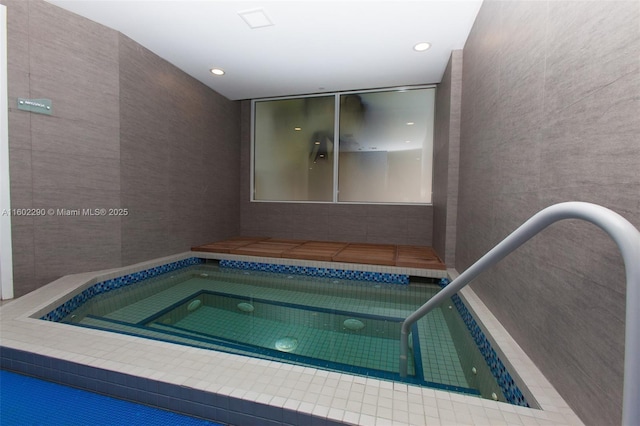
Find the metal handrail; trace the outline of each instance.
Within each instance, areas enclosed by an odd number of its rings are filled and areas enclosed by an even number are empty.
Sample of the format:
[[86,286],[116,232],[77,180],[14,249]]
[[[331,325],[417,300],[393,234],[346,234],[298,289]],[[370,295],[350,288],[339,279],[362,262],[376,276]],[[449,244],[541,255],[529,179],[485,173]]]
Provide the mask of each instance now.
[[633,225],[620,215],[602,206],[583,202],[564,202],[545,208],[533,216],[501,242],[488,252],[438,293],[405,319],[401,328],[400,351],[400,377],[407,377],[408,336],[411,325],[469,283],[485,270],[491,267],[548,226],[563,219],[580,219],[593,223],[602,229],[616,242],[623,258],[626,272],[626,313],[623,402],[622,425],[640,425],[640,355],[640,232]]

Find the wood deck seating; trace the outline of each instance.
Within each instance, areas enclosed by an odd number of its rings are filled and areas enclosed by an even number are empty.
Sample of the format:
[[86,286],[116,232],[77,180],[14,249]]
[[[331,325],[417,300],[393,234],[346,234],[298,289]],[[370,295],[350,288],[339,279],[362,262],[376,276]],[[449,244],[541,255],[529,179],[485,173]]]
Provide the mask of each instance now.
[[192,251],[219,253],[266,257],[298,259],[318,261],[354,263],[442,270],[447,268],[431,247],[379,244],[293,240],[259,237],[237,237],[226,240],[212,243],[196,247],[192,247]]

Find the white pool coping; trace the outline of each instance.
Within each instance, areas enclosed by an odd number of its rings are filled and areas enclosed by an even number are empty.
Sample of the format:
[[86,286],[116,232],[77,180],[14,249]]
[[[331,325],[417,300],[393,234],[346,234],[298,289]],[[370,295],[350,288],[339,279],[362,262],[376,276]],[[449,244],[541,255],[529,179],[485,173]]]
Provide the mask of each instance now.
[[[68,325],[31,318],[49,312],[60,299],[67,299],[98,282],[191,257],[220,258],[269,263],[289,264],[417,275],[409,268],[302,261],[194,252],[180,254],[111,270],[65,276],[35,291],[0,306],[0,346],[33,353],[79,364],[255,402],[315,416],[334,422],[357,425],[448,425],[452,424],[485,425],[579,425],[583,423],[519,346],[468,286],[459,293],[511,373],[517,372],[516,383],[525,385],[522,391],[529,400],[534,399],[542,409],[533,409],[456,393],[265,360]],[[457,271],[448,270],[449,277],[455,278]]]

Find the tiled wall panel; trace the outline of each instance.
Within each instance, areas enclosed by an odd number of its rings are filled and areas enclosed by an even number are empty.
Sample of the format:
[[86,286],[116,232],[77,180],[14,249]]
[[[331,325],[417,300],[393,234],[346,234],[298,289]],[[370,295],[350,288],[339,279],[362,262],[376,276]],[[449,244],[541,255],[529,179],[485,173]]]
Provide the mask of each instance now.
[[[120,35],[120,137],[122,192],[122,206],[129,209],[130,214],[122,219],[122,263],[127,264],[188,250],[192,247],[239,234],[238,173],[239,149],[238,145],[239,117],[238,105],[217,94],[125,36]],[[140,102],[146,99],[154,99],[154,102]]]
[[[464,48],[459,203],[457,234],[456,269],[462,271],[541,208],[563,201],[588,201],[611,208],[640,228],[640,176],[637,172],[640,162],[640,113],[640,3],[631,1],[613,2],[574,2],[570,1],[520,2],[485,1]],[[624,337],[625,287],[623,265],[614,243],[600,230],[583,222],[568,220],[551,226],[471,285],[587,424],[613,424],[620,423]]]
[[[239,156],[239,105],[219,95],[121,34],[41,0],[1,0],[7,7],[8,23],[9,133],[12,208],[52,208],[56,213],[41,217],[12,217],[15,296],[20,296],[63,275],[118,266],[187,250],[191,247],[239,234],[238,168]],[[52,99],[54,113],[50,116],[18,111],[17,97]],[[57,209],[100,209],[127,208],[128,216],[95,217],[59,216]]]
[[[46,216],[12,218],[15,296],[19,296],[65,274],[118,266],[120,262],[119,218],[65,217],[58,215],[57,209],[109,208],[120,206],[119,147],[118,117],[119,111],[118,86],[118,41],[116,32],[42,1],[7,1],[8,28],[9,84],[9,136],[11,151],[10,161],[12,208],[34,208],[55,209]],[[17,97],[52,99],[53,113],[50,117],[17,110]]]
[[[9,122],[9,137],[10,185],[12,207],[23,208],[31,208],[33,204],[33,197],[31,163],[31,116],[15,109],[18,97],[29,96],[29,56],[28,3],[17,0],[6,0],[1,3],[7,5],[7,46],[8,78],[10,82],[8,86]],[[28,289],[20,291],[27,292],[35,286],[34,229],[32,217],[13,217],[12,222],[12,249],[14,262],[13,267],[14,281],[20,283],[27,283]]]
[[462,50],[453,51],[442,79],[437,89],[434,143],[434,164],[433,209],[434,213],[433,226],[433,247],[448,266],[453,267],[455,263],[455,254],[459,161],[460,112],[462,74]]

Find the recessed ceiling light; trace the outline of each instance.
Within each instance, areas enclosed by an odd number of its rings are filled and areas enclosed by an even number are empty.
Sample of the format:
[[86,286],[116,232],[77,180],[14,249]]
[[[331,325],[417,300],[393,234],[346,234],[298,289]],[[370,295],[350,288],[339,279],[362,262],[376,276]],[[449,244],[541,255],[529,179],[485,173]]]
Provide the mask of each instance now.
[[221,76],[225,74],[225,71],[219,68],[213,68],[209,71],[213,74],[219,76]]
[[415,124],[414,122],[407,122],[406,125],[411,126]]
[[319,141],[315,141],[315,145],[320,145],[320,142]]
[[301,127],[295,127],[294,130],[297,131],[301,131]]
[[421,43],[417,43],[413,48],[414,50],[419,52],[428,50],[431,46],[431,44],[427,42],[419,42]]

